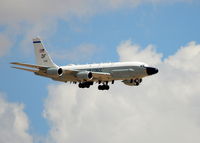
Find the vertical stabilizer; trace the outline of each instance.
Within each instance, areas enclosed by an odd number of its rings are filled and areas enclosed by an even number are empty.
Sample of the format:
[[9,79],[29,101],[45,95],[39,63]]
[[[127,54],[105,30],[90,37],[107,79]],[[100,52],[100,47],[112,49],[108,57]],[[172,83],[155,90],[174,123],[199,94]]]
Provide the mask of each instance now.
[[43,45],[40,39],[41,38],[36,37],[38,38],[34,38],[33,41],[33,43],[35,51],[35,56],[37,65],[52,67],[57,67],[57,65],[53,63],[52,59],[51,58],[46,50]]

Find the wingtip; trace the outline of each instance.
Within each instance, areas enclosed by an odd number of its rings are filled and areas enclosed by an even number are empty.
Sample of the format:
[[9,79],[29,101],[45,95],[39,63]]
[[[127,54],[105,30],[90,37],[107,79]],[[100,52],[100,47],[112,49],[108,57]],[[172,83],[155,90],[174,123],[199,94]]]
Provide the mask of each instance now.
[[10,62],[10,64],[17,65],[20,63],[18,62]]
[[18,67],[12,66],[11,67],[11,68],[20,69],[18,70],[23,70],[36,73],[37,72],[39,71],[31,69]]

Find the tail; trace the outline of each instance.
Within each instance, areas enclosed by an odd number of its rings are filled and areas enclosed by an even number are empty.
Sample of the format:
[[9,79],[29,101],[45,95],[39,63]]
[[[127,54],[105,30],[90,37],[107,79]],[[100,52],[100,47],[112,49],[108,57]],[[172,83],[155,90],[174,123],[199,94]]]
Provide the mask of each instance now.
[[52,61],[52,60],[48,53],[44,47],[40,39],[41,38],[36,37],[38,38],[34,38],[33,41],[33,43],[35,51],[36,64],[41,66],[56,67],[58,66]]

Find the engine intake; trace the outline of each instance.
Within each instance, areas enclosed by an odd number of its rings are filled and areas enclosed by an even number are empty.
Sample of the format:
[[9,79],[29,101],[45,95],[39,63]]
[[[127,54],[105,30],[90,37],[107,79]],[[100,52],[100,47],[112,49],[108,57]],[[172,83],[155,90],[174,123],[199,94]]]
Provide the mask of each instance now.
[[82,72],[78,72],[76,76],[80,79],[83,80],[91,80],[93,77],[92,73],[88,71],[84,71]]
[[59,76],[62,76],[63,72],[63,69],[61,68],[59,68],[57,72]]
[[47,74],[53,75],[62,76],[63,74],[63,69],[61,68],[51,68],[47,69]]

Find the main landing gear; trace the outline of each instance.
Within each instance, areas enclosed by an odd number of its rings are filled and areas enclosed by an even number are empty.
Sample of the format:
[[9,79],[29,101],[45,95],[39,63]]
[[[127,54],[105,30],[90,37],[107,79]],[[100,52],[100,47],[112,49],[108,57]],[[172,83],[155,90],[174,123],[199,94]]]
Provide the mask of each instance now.
[[[98,90],[109,90],[110,88],[108,84],[108,81],[104,82],[100,82],[99,80],[99,84],[101,84],[101,83],[103,84],[98,86]],[[80,82],[78,85],[79,88],[88,88],[95,83],[93,82]],[[114,84],[114,81],[112,81],[112,84]]]
[[93,86],[93,82],[81,82],[83,83],[79,83],[78,87],[79,85],[79,88],[89,88],[92,84]]
[[109,85],[103,84],[104,85],[99,85],[98,88],[100,90],[109,90]]
[[[107,81],[102,84],[104,85],[99,85],[98,88],[98,90],[109,90],[110,86],[109,88],[108,81]],[[112,81],[112,84],[114,84],[114,81]]]

